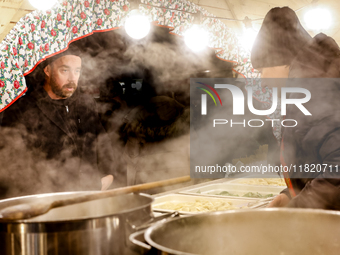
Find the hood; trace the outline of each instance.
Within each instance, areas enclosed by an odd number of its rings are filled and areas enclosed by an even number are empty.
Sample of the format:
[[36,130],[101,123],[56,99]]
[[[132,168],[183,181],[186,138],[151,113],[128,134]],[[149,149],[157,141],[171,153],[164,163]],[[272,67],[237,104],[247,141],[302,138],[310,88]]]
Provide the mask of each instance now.
[[308,45],[302,49],[292,63],[290,69],[289,78],[336,78],[340,77],[340,71],[339,67],[340,59],[340,51],[339,47],[335,41],[330,37],[322,33],[316,35]]

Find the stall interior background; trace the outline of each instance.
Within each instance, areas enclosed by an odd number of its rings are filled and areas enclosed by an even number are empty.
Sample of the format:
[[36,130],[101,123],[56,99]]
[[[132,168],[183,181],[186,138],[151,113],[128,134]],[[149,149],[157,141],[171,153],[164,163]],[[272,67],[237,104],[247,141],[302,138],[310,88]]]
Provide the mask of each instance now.
[[[247,30],[243,20],[247,17],[252,20],[252,26],[255,32],[261,27],[262,21],[265,15],[271,8],[287,6],[296,11],[299,18],[302,24],[312,36],[316,35],[317,33],[322,32],[330,36],[339,44],[340,40],[340,19],[339,15],[340,9],[340,2],[336,0],[292,0],[288,1],[284,0],[215,0],[190,0],[195,4],[202,7],[212,14],[218,17],[226,18],[229,20],[222,20],[227,26],[233,29],[239,36],[247,38],[248,36],[246,32]],[[3,40],[4,38],[19,20],[22,16],[35,10],[28,0],[0,0],[0,40]],[[305,16],[308,11],[316,8],[327,9],[331,15],[331,22],[328,28],[317,29],[309,28],[305,19]]]
[[[120,169],[120,175],[116,177],[115,184],[123,186],[127,184],[126,169],[126,163],[122,158],[122,153],[125,149],[131,134],[136,135],[136,133],[128,133],[126,129],[126,118],[132,110],[147,106],[152,98],[157,97],[175,99],[182,110],[171,114],[184,116],[181,120],[183,135],[189,130],[189,115],[184,111],[190,107],[190,78],[236,78],[238,74],[232,71],[234,64],[217,58],[213,49],[209,49],[196,53],[186,47],[183,38],[176,35],[169,34],[169,29],[157,26],[152,26],[151,31],[147,37],[138,41],[134,40],[127,35],[124,29],[120,29],[108,32],[95,34],[73,43],[84,52],[80,89],[85,93],[92,95],[97,102],[99,112],[103,126],[109,134],[116,153],[117,169]],[[322,0],[277,1],[217,0],[194,0],[193,2],[216,16],[229,19],[230,20],[221,20],[241,38],[248,48],[260,27],[264,16],[271,8],[278,6],[288,6],[296,11],[302,23],[312,36],[320,32],[327,34],[340,43],[340,15],[336,15],[340,10],[340,2],[335,0],[330,1]],[[0,5],[0,39],[1,41],[22,16],[34,10],[27,0],[1,0]],[[331,24],[327,29],[308,29],[304,16],[309,9],[314,7],[327,8],[333,14]],[[43,73],[39,67],[33,72],[25,77],[29,93],[43,81]],[[149,142],[158,142],[163,139],[154,134]],[[245,25],[244,20],[247,16],[251,21],[251,27]],[[166,101],[160,109],[162,116],[162,108],[169,108]],[[157,109],[152,110],[158,114]]]

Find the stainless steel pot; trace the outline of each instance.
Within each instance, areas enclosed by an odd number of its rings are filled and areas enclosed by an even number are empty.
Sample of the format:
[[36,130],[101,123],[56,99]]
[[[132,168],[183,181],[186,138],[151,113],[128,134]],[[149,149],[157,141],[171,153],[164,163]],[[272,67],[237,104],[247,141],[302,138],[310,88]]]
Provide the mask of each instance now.
[[170,254],[193,255],[193,254],[214,255],[224,254],[233,255],[271,255],[275,254],[280,255],[336,255],[340,254],[340,212],[320,210],[304,209],[259,209],[252,210],[220,212],[208,214],[203,214],[176,219],[163,223],[157,224],[149,228],[145,233],[145,239],[150,245],[158,250],[158,254]]
[[[3,255],[53,255],[78,255],[91,255],[134,254],[129,244],[128,237],[139,226],[151,220],[153,216],[151,208],[153,198],[144,194],[129,194],[72,205],[54,209],[44,215],[27,220],[17,221],[13,222],[7,221],[0,221],[0,254]],[[0,201],[0,209],[4,208],[8,206],[39,201],[51,201],[83,195],[85,193],[75,192],[70,193],[56,193],[14,198]]]

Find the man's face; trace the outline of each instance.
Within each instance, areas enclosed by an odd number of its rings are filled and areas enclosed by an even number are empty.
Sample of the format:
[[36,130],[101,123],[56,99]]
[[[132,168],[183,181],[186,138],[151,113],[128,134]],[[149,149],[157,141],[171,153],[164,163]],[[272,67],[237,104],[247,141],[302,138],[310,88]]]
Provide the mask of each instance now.
[[50,92],[49,94],[52,99],[63,99],[71,97],[75,91],[78,85],[78,81],[80,76],[81,64],[81,58],[77,56],[73,55],[67,55],[57,59],[46,68],[45,73],[48,77],[48,81],[50,88]]

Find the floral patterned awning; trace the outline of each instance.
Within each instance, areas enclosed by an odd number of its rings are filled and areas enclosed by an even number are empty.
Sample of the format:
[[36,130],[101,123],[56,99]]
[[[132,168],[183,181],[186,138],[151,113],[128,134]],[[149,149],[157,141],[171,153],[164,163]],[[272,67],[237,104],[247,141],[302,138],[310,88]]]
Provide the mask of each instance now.
[[[32,72],[38,64],[46,59],[67,49],[69,44],[74,41],[97,32],[104,32],[122,27],[126,16],[130,9],[129,1],[123,0],[68,0],[58,3],[51,11],[35,11],[23,17],[0,44],[0,113],[27,91],[24,76]],[[249,58],[249,53],[241,47],[236,35],[220,20],[211,18],[204,18],[203,25],[211,35],[209,47],[214,48],[218,58],[235,63],[234,71],[249,79],[257,75],[252,68]],[[169,0],[165,1],[147,0],[142,0],[143,5],[139,5],[140,11],[148,15],[152,21],[160,25],[173,28],[172,33],[182,36],[184,32],[193,23],[193,13],[200,11],[206,16],[213,16],[207,11],[191,2],[184,0]],[[156,8],[163,5],[167,8]]]

